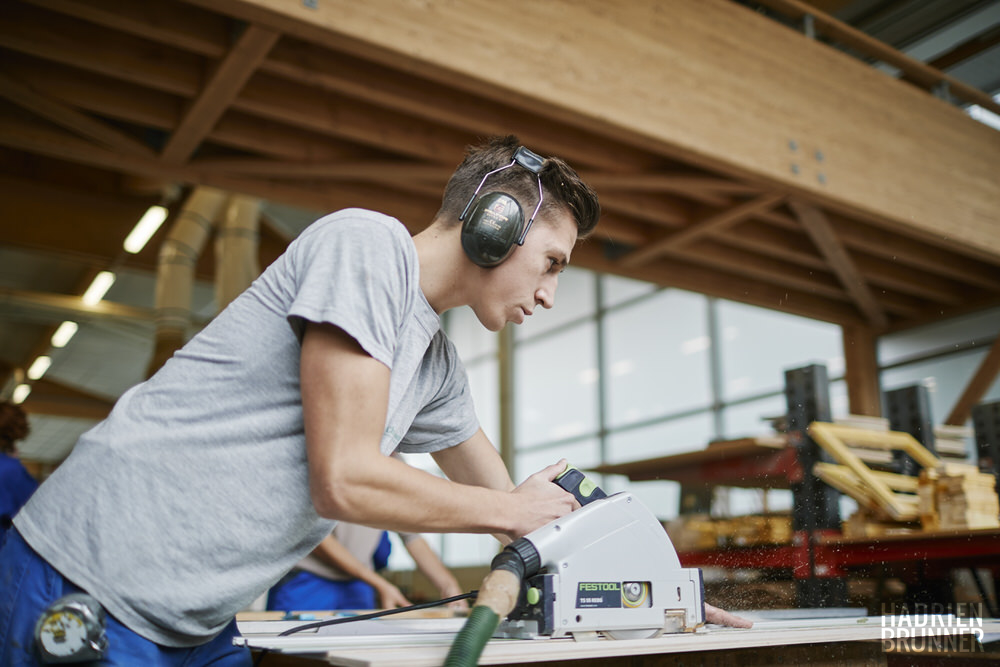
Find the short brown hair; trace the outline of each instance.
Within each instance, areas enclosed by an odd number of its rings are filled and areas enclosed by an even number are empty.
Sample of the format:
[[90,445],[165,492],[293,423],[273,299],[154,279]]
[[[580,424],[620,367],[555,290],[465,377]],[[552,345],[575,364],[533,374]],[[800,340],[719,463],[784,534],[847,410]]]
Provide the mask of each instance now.
[[[456,169],[445,188],[442,205],[435,218],[456,222],[476,188],[487,173],[511,163],[515,152],[521,144],[515,135],[491,137],[484,142],[467,148],[465,159]],[[549,157],[544,161],[540,174],[544,197],[540,213],[561,207],[574,216],[578,229],[578,238],[584,238],[593,231],[600,217],[600,206],[597,195],[566,162],[559,158]],[[493,174],[483,187],[484,192],[499,190],[515,197],[521,203],[527,218],[533,210],[538,198],[538,186],[535,174],[523,168],[512,168]]]
[[30,428],[25,411],[18,405],[9,401],[2,401],[0,405],[0,452],[7,453],[13,452],[15,443],[25,438],[30,433]]

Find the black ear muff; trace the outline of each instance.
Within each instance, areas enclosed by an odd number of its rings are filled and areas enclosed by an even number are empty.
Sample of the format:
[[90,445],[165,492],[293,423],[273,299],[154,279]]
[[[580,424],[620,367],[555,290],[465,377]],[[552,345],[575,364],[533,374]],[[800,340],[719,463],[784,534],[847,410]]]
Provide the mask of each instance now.
[[[515,151],[511,162],[485,174],[469,200],[459,218],[463,223],[461,234],[462,247],[471,261],[484,268],[495,267],[506,259],[517,245],[523,244],[526,236],[541,207],[544,197],[540,174],[545,162],[544,158],[522,146]],[[520,204],[511,196],[502,192],[494,191],[478,196],[488,177],[517,165],[536,175],[538,190],[538,202],[526,225]]]
[[521,238],[524,217],[521,207],[515,198],[501,192],[488,192],[479,197],[468,211],[464,214],[461,235],[462,247],[471,261],[482,267],[489,268],[499,265],[509,256]]

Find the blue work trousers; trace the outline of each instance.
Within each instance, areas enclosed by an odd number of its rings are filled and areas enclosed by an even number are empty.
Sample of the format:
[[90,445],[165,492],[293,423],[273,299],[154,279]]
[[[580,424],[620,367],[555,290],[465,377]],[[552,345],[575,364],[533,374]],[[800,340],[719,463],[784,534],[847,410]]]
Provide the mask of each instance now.
[[[0,665],[7,667],[34,667],[41,664],[34,646],[34,628],[39,617],[50,604],[64,595],[83,592],[54,569],[26,543],[16,529],[12,528],[6,534],[0,547]],[[159,645],[140,636],[123,625],[109,614],[106,625],[108,648],[102,660],[85,664],[104,667],[249,667],[252,663],[249,648],[233,646],[233,638],[238,635],[235,619],[214,639],[197,647],[179,648]]]

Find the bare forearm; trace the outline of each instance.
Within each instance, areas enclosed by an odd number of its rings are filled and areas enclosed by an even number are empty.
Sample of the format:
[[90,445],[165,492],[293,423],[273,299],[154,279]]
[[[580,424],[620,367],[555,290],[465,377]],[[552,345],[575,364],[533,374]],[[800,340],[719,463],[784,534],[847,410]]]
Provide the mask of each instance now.
[[[441,479],[381,454],[379,447],[388,404],[390,369],[364,352],[352,337],[330,325],[309,325],[304,336],[300,369],[311,498],[320,516],[408,532],[445,532],[500,533],[515,538],[573,509],[573,498],[554,485],[531,479],[510,493],[508,476],[498,477],[494,463],[490,463],[486,477],[504,488],[488,488]],[[468,477],[475,483],[482,470],[473,465]],[[557,472],[547,471],[545,475],[550,481]]]
[[421,471],[377,453],[372,455],[353,458],[348,470],[327,475],[328,482],[317,481],[323,488],[314,490],[314,501],[318,493],[326,502],[316,508],[324,515],[330,518],[406,532],[429,532],[508,533],[515,530],[515,518],[518,513],[517,500],[512,501],[508,492],[452,482]]

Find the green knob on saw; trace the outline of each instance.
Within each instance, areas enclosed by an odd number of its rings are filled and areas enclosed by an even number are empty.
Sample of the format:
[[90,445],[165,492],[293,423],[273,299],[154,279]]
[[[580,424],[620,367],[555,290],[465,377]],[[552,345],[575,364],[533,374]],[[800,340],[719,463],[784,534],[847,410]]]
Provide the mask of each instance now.
[[554,482],[568,492],[573,494],[581,506],[585,505],[595,500],[606,497],[606,493],[579,470],[571,465],[567,465],[566,469],[555,478]]
[[540,600],[541,596],[539,589],[534,587],[530,587],[527,591],[526,597],[528,604],[533,606],[537,604]]

